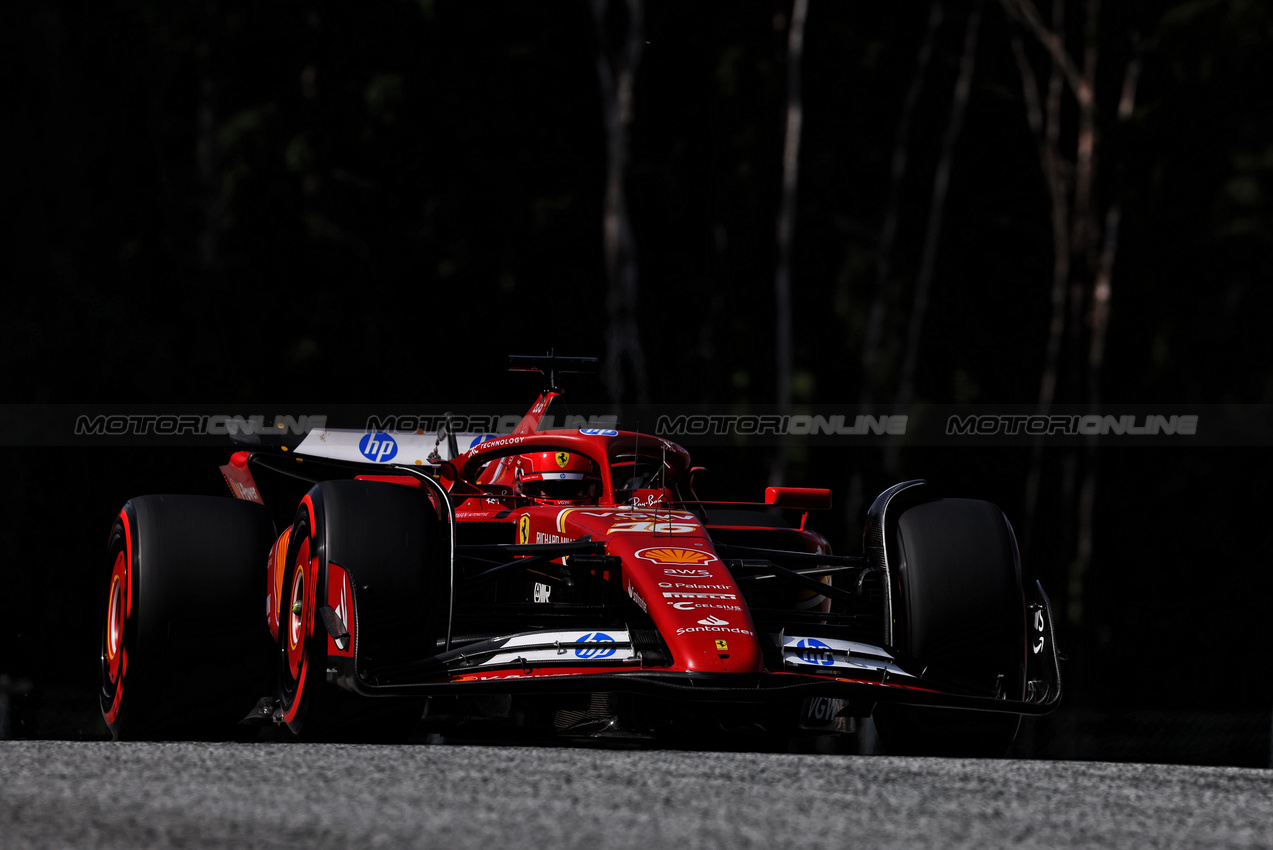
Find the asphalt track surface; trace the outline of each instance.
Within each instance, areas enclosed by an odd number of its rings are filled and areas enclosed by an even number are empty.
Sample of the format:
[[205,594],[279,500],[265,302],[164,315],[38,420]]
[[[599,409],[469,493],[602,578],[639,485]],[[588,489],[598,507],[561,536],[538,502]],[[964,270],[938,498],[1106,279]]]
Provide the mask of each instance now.
[[300,744],[111,743],[0,741],[0,848],[51,847],[402,848],[677,848],[1014,847],[1273,847],[1273,770],[1075,762],[949,760],[854,756],[445,745],[371,746]]

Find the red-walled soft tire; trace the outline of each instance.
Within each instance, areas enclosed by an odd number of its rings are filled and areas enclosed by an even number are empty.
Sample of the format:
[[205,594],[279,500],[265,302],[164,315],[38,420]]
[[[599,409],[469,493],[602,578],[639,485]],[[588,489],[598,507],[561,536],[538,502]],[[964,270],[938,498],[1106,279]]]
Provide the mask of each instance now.
[[227,498],[160,495],[134,498],[121,508],[108,539],[101,651],[100,706],[113,739],[198,739],[236,737],[242,732],[239,723],[268,692],[271,639],[261,605],[260,581],[273,535],[271,522],[260,504]]
[[426,497],[413,488],[380,482],[327,481],[313,487],[297,510],[284,566],[276,657],[276,693],[283,721],[298,737],[313,741],[391,742],[406,739],[422,716],[424,700],[398,697],[368,698],[348,691],[326,681],[328,633],[318,612],[326,597],[329,564],[338,564],[349,572],[353,584],[357,650],[360,659],[418,660],[436,651],[437,559],[437,521]]
[[[894,585],[895,644],[926,665],[929,676],[993,693],[996,686],[1004,697],[1019,700],[1023,698],[1026,627],[1019,559],[1014,533],[1000,509],[989,502],[961,499],[942,499],[919,504],[902,512],[890,530],[889,566]],[[890,754],[977,757],[1002,757],[1014,741],[1021,718],[1015,714],[880,704],[872,716],[881,739]]]
[[293,732],[300,734],[307,724],[313,729],[319,727],[325,678],[325,649],[321,641],[321,624],[318,620],[318,571],[322,565],[317,551],[321,537],[316,538],[312,504],[308,497],[300,508],[293,523],[279,596],[278,631],[278,698],[283,720]]

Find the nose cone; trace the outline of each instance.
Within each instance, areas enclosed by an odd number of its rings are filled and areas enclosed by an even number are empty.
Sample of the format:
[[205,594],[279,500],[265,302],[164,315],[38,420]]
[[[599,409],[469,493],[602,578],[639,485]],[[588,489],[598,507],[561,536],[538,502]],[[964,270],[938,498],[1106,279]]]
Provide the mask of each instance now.
[[678,627],[673,635],[664,634],[676,662],[686,670],[698,672],[733,673],[749,673],[764,670],[758,639],[747,616],[745,626],[737,626],[718,617],[700,619],[695,625]]
[[611,553],[623,558],[625,591],[649,614],[672,653],[674,669],[698,672],[727,673],[754,673],[764,669],[759,639],[739,587],[694,520],[694,531],[648,538],[612,535],[607,541]]

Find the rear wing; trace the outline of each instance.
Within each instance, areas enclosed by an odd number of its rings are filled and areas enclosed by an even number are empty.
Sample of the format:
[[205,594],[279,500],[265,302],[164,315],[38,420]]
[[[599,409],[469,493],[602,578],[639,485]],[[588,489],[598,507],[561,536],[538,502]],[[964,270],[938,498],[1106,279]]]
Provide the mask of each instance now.
[[352,429],[317,429],[309,432],[293,451],[296,455],[360,463],[393,464],[411,466],[435,465],[441,461],[449,461],[473,447],[497,436],[493,433],[454,433],[454,447],[444,432],[440,438],[437,432],[374,432]]

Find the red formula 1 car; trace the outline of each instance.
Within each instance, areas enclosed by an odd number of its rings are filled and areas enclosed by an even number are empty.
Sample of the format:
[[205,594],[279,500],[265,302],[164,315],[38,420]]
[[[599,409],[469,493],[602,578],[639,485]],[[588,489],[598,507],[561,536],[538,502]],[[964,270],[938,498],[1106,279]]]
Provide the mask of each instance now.
[[[663,438],[608,429],[539,430],[559,393],[554,373],[587,364],[551,358],[514,358],[516,368],[544,371],[550,385],[509,436],[464,435],[441,434],[313,431],[298,445],[237,452],[223,471],[235,497],[145,496],[123,505],[110,536],[101,660],[101,707],[114,737],[214,737],[270,721],[304,738],[402,739],[416,731],[493,727],[540,728],[570,738],[673,739],[723,733],[777,737],[855,732],[869,716],[888,752],[998,755],[1012,744],[1021,715],[1046,714],[1060,702],[1060,675],[1049,604],[1040,584],[1023,584],[1014,533],[999,508],[983,501],[933,498],[919,480],[891,486],[869,507],[861,555],[833,555],[825,538],[805,526],[808,512],[830,507],[830,490],[770,487],[760,503],[703,502],[696,497],[688,452]],[[276,529],[256,483],[266,470],[296,488]]]

